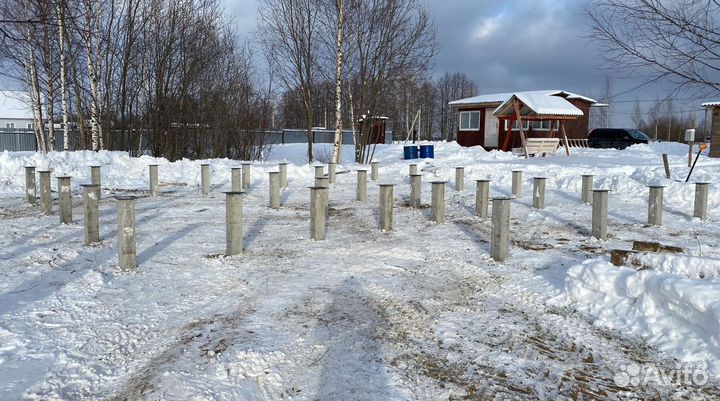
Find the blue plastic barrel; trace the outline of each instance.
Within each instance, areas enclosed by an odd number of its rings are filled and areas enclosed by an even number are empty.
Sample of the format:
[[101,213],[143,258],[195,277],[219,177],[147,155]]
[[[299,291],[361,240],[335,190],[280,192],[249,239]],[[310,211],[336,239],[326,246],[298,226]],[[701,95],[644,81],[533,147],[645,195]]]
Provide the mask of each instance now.
[[434,158],[434,145],[420,145],[420,158]]
[[418,150],[417,146],[413,145],[411,146],[404,146],[404,159],[408,160],[409,159],[417,159],[418,157]]

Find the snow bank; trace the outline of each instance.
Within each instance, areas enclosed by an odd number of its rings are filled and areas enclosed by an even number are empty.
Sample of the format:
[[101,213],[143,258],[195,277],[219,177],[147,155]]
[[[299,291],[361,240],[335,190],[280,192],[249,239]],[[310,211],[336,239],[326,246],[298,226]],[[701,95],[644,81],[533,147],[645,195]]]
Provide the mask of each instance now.
[[720,260],[711,258],[659,253],[641,253],[632,256],[632,260],[644,266],[651,266],[652,270],[669,273],[690,278],[703,279],[717,279],[720,275]]
[[[510,186],[512,169],[524,170],[524,179],[530,186],[533,177],[546,176],[548,190],[579,193],[582,174],[595,174],[595,188],[611,189],[611,199],[636,200],[638,196],[646,196],[648,185],[661,184],[666,185],[665,200],[668,207],[688,213],[692,210],[694,195],[694,183],[676,182],[674,178],[683,181],[687,173],[687,145],[673,143],[654,143],[647,145],[635,145],[625,150],[603,149],[572,149],[572,157],[565,156],[563,147],[549,157],[525,159],[502,151],[486,151],[480,147],[463,147],[454,142],[435,142],[435,159],[403,160],[403,144],[377,145],[373,159],[381,163],[381,180],[392,180],[396,183],[406,182],[409,163],[417,163],[428,180],[454,180],[456,166],[465,166],[466,183],[476,179],[491,179],[493,188]],[[102,165],[103,187],[113,189],[144,189],[148,187],[147,165],[160,164],[159,177],[161,182],[183,185],[200,185],[200,163],[211,163],[212,183],[216,186],[229,186],[231,167],[240,166],[240,161],[225,159],[192,160],[184,159],[170,163],[167,159],[146,156],[134,158],[123,152],[100,152],[79,151],[75,152],[52,152],[47,154],[24,152],[0,152],[0,197],[18,197],[24,194],[24,165],[33,165],[43,169],[52,168],[56,175],[72,175],[73,190],[79,190],[79,185],[90,181],[89,165]],[[253,162],[252,185],[262,185],[267,179],[267,172],[276,170],[278,161],[288,162],[288,180],[310,183],[312,176],[306,157],[307,148],[306,144],[272,145],[263,162]],[[703,156],[698,163],[692,181],[720,182],[720,162]],[[316,144],[313,148],[316,159],[321,162],[330,159],[331,144]],[[353,168],[353,145],[344,145],[343,150],[343,163],[338,170]],[[664,152],[669,155],[673,179],[665,179],[661,156]],[[709,209],[720,208],[720,197],[710,196]]]
[[720,374],[720,288],[716,281],[685,278],[670,273],[647,270],[639,271],[630,268],[616,267],[602,259],[594,259],[572,267],[568,271],[565,290],[569,301],[579,309],[593,315],[596,324],[628,334],[642,336],[652,345],[683,362],[704,365],[715,375]]

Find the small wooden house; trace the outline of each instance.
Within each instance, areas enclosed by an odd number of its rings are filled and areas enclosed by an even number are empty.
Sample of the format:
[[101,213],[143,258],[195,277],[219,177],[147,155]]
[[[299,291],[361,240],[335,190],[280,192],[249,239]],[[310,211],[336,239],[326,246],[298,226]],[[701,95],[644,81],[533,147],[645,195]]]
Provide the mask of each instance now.
[[[369,118],[365,115],[362,115],[357,121],[357,130],[361,133],[368,132],[369,137],[366,143],[369,144],[382,144],[386,143],[386,130],[388,117],[380,116]],[[367,124],[370,124],[369,132],[363,130],[367,128]]]
[[716,102],[712,102],[704,103],[702,105],[710,115],[711,120],[710,127],[710,157],[716,158],[720,157],[720,101]]
[[[511,135],[509,142],[505,136],[510,132],[521,131],[517,121],[511,122],[510,118],[499,117],[493,115],[496,109],[516,95],[523,97],[541,98],[547,96],[562,98],[575,108],[583,113],[572,120],[563,121],[568,138],[587,138],[589,125],[589,115],[590,107],[599,104],[596,100],[581,95],[559,90],[546,90],[544,91],[534,91],[490,94],[452,101],[448,104],[458,111],[458,121],[457,142],[463,146],[482,146],[486,149],[502,149],[504,143],[509,143],[511,147],[519,146],[519,139],[517,135]],[[522,122],[525,133],[529,138],[542,138],[557,134],[560,129],[558,120],[549,118],[542,120],[526,120]],[[511,129],[510,124],[515,124]]]

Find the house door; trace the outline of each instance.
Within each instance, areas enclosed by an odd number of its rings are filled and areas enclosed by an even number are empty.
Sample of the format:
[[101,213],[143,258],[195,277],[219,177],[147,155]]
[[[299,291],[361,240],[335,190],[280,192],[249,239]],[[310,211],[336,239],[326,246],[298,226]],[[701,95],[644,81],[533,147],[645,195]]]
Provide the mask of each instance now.
[[494,109],[490,108],[485,110],[484,138],[484,148],[494,148],[498,147],[499,125],[499,121],[497,117],[492,116]]

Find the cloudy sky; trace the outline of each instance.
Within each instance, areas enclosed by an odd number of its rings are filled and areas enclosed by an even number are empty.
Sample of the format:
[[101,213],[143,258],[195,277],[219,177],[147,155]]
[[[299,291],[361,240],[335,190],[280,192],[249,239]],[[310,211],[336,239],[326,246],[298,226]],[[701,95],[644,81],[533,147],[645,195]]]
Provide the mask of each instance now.
[[[434,75],[438,76],[447,71],[459,71],[467,74],[477,82],[481,93],[507,92],[520,90],[561,89],[598,97],[607,71],[602,68],[603,62],[599,49],[586,37],[587,19],[583,14],[584,0],[425,0],[435,23],[440,50],[435,60]],[[649,107],[656,97],[663,98],[668,95],[662,86],[648,87],[618,96],[615,100],[614,125],[629,125],[634,100],[641,100],[644,107]],[[257,11],[263,0],[227,0],[228,11],[235,16],[240,31],[251,35],[257,28]],[[636,87],[640,82],[613,73],[614,93],[621,93]],[[701,113],[700,100],[687,100],[675,101],[675,108],[684,111],[694,109]]]

